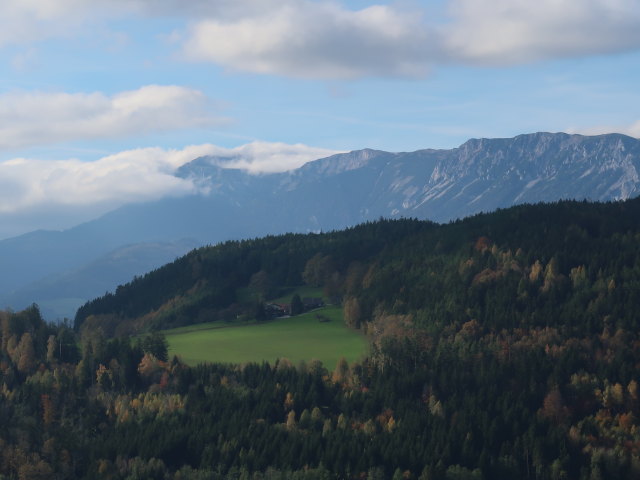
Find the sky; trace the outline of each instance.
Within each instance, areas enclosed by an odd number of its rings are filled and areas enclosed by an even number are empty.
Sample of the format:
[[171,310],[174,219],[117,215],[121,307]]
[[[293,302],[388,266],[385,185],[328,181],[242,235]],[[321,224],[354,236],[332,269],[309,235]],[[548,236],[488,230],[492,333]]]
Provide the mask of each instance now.
[[178,167],[203,154],[228,158],[228,164],[258,174],[297,168],[305,162],[339,152],[368,148],[396,151],[457,147],[469,138],[496,138],[541,131],[593,134],[617,132],[640,138],[640,3],[636,0],[404,0],[396,2],[353,0],[13,0],[0,5],[0,239],[39,229],[65,229],[125,204],[196,193],[198,185],[172,175]]

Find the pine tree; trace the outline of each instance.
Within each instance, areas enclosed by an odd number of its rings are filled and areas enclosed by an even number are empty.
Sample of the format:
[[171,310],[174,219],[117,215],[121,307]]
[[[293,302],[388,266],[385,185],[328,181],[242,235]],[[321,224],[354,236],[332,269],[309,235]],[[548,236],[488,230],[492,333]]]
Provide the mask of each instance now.
[[304,312],[304,306],[300,296],[296,293],[297,294],[294,294],[291,300],[291,307],[290,305],[291,312],[290,312],[292,316],[298,315]]

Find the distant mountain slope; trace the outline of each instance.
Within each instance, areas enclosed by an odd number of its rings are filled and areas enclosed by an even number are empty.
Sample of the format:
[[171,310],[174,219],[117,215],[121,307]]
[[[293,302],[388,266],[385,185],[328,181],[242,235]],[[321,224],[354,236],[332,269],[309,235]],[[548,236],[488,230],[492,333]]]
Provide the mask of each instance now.
[[[391,218],[410,217],[445,222],[477,213],[518,204],[562,199],[621,200],[637,196],[640,192],[640,140],[622,135],[581,136],[558,133],[535,133],[504,139],[473,139],[452,150],[422,150],[406,153],[393,153],[367,149],[336,155],[309,163],[294,171],[275,174],[252,175],[242,171],[222,168],[220,159],[213,157],[198,158],[178,170],[175,175],[193,179],[209,194],[165,199],[155,202],[125,206],[98,219],[62,232],[36,232],[0,242],[0,290],[3,303],[19,308],[8,301],[9,294],[44,277],[78,269],[119,246],[145,242],[172,242],[182,238],[193,238],[198,245],[285,232],[325,231],[343,228],[381,217]],[[96,296],[116,286],[112,279],[106,278]],[[49,293],[33,291],[36,303]]]
[[390,153],[367,150],[338,155],[307,164],[284,178],[281,184],[281,195],[302,211],[311,200],[305,192],[312,190],[326,202],[341,207],[341,216],[363,220],[385,217],[409,216],[442,222],[510,205],[562,199],[587,199],[597,201],[620,200],[637,196],[640,192],[640,140],[616,134],[591,137],[564,134],[538,133],[507,139],[490,139],[470,140],[458,148],[450,150],[422,150],[410,153]]
[[196,242],[192,240],[182,240],[170,243],[141,243],[118,248],[78,268],[49,276],[24,286],[4,298],[6,302],[13,305],[30,305],[36,298],[42,314],[48,318],[73,318],[76,309],[88,299],[112,289],[116,285],[130,281],[134,276],[151,271],[183,255],[196,246]]
[[640,141],[621,135],[605,135],[594,137],[561,134],[539,133],[530,135],[522,135],[512,139],[470,140],[457,149],[450,151],[446,158],[438,162],[429,179],[420,192],[406,197],[406,210],[420,211],[420,217],[434,211],[433,219],[443,221],[453,217],[483,211],[489,211],[512,204],[540,202],[560,199],[619,200],[633,197],[640,193]]

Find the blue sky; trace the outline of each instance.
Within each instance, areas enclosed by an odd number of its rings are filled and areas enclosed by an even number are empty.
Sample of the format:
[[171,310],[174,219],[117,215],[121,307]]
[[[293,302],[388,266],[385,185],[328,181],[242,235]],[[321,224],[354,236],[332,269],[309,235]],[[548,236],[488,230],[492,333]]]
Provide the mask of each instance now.
[[618,132],[640,137],[640,4],[635,0],[464,0],[373,2],[358,0],[16,0],[0,5],[0,232],[0,239],[39,228],[65,228],[127,203],[196,192],[198,186],[171,176],[174,169],[201,154],[228,156],[230,164],[258,172],[284,170],[332,153],[368,147],[394,151],[455,147],[472,137],[508,137],[536,131],[563,131],[587,134]]

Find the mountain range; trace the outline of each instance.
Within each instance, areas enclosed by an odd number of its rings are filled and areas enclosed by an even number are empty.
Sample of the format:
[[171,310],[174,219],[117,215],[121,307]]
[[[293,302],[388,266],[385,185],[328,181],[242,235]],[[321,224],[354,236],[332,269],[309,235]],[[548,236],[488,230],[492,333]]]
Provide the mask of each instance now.
[[94,220],[64,231],[37,231],[0,242],[0,305],[19,309],[35,301],[47,318],[73,317],[76,308],[87,300],[114,288],[119,284],[168,262],[197,246],[232,239],[249,238],[286,232],[306,232],[339,229],[382,217],[389,218],[409,217],[444,222],[517,204],[573,199],[608,201],[624,200],[640,195],[640,140],[619,134],[585,136],[560,133],[533,133],[505,139],[472,139],[457,148],[446,150],[429,149],[399,153],[363,149],[312,161],[295,170],[270,174],[251,174],[243,170],[224,168],[222,158],[202,157],[180,167],[174,175],[197,182],[204,193],[140,204],[127,205]]

